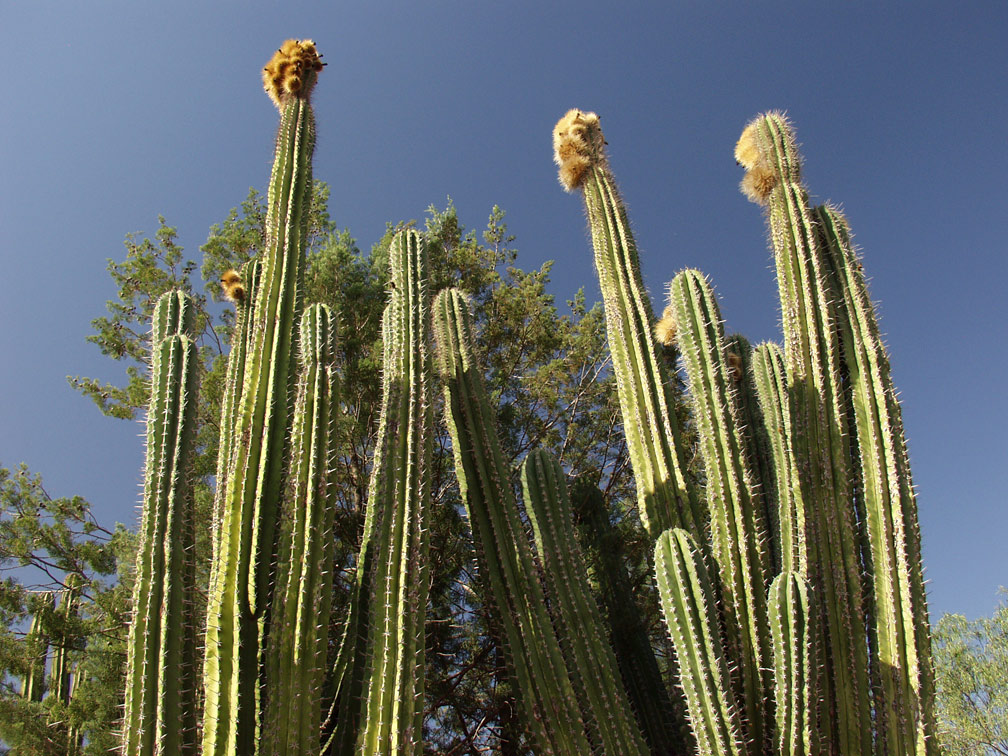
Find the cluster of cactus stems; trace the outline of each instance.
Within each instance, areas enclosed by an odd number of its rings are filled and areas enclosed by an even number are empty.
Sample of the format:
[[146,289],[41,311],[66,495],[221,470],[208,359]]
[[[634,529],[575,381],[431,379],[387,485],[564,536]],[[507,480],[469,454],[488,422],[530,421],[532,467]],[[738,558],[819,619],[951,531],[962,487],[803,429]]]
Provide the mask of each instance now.
[[[527,747],[537,754],[934,754],[933,686],[917,517],[898,405],[865,282],[843,218],[832,208],[810,208],[792,131],[780,113],[761,116],[746,127],[735,154],[746,170],[742,191],[766,207],[780,287],[785,349],[725,335],[716,298],[704,275],[689,269],[675,276],[659,335],[624,207],[607,162],[598,116],[574,109],[560,120],[552,134],[562,185],[584,195],[641,520],[655,544],[655,579],[672,644],[681,693],[665,690],[622,571],[601,492],[583,481],[569,490],[562,466],[544,450],[531,451],[521,468],[523,499],[535,541],[529,539],[501,447],[476,348],[469,302],[462,291],[428,292],[426,239],[414,230],[401,231],[391,243],[391,290],[383,318],[383,393],[362,541],[337,648],[330,653],[336,427],[339,406],[334,313],[301,303],[315,126],[309,96],[322,65],[313,43],[289,40],[265,69],[264,82],[282,117],[268,196],[267,245],[261,258],[222,280],[238,310],[222,408],[212,565],[203,660],[192,635],[192,524],[186,471],[197,377],[189,303],[176,291],[163,297],[154,314],[146,487],[129,654],[123,741],[125,753],[195,753],[200,729],[203,754],[417,754],[422,752],[426,614],[430,577],[428,530],[435,383],[441,384],[459,485],[472,532],[481,587],[524,721]],[[656,343],[675,340],[687,373],[703,471],[703,487],[687,471],[693,451],[674,411],[678,396]],[[572,512],[592,557],[604,607],[592,597]],[[686,700],[688,735],[669,719],[678,694]],[[198,701],[196,672],[203,661],[203,697]],[[26,697],[41,683],[27,676]]]

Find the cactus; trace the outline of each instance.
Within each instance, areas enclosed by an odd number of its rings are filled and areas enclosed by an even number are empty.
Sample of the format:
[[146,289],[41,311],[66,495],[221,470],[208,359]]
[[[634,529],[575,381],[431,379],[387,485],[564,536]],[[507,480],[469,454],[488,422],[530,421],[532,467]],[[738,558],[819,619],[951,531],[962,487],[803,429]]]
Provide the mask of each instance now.
[[876,752],[890,754],[929,754],[937,752],[933,706],[934,685],[927,608],[921,564],[920,537],[916,505],[898,401],[861,266],[853,252],[845,219],[832,207],[817,207],[812,211],[837,297],[836,322],[842,341],[856,433],[864,514],[871,555],[870,589],[874,600],[875,628],[874,643],[881,689],[875,704],[879,742]]
[[267,752],[275,754],[318,754],[320,746],[321,712],[321,690],[327,658],[329,622],[333,587],[332,575],[334,552],[333,527],[336,503],[328,496],[333,482],[331,459],[336,445],[335,428],[338,406],[335,367],[335,321],[325,305],[312,305],[302,315],[299,344],[300,374],[294,416],[287,519],[289,525],[278,550],[277,589],[268,649],[267,676],[269,687],[266,716],[268,737]]
[[736,147],[736,159],[747,170],[741,186],[746,195],[766,208],[775,258],[783,319],[789,405],[794,434],[790,440],[796,456],[809,545],[808,580],[819,592],[818,611],[819,678],[817,688],[821,697],[818,727],[841,753],[872,753],[871,705],[867,627],[861,583],[861,541],[857,527],[845,401],[841,379],[841,347],[835,327],[828,264],[817,236],[806,190],[800,182],[800,161],[792,130],[781,113],[768,113],[747,124]]
[[721,606],[725,633],[734,658],[748,740],[761,745],[769,735],[770,727],[764,721],[763,709],[770,687],[765,671],[769,665],[769,637],[767,633],[766,589],[769,584],[770,557],[762,506],[754,490],[753,476],[744,449],[735,400],[737,380],[726,357],[721,314],[709,284],[699,271],[687,270],[678,273],[670,286],[670,301],[677,327],[677,341],[687,371],[706,475],[706,490],[710,515],[712,553],[720,571],[722,595]]
[[429,583],[427,514],[430,504],[432,437],[432,400],[426,241],[415,231],[401,231],[393,240],[390,257],[393,292],[383,317],[383,398],[363,536],[343,642],[336,663],[337,687],[331,745],[333,753],[396,754],[422,754],[422,723],[424,684],[425,621]]
[[669,527],[681,526],[697,535],[704,533],[707,515],[686,475],[687,453],[674,411],[674,401],[666,368],[656,355],[652,326],[654,315],[640,274],[638,254],[624,206],[608,167],[598,115],[571,109],[557,124],[553,132],[555,156],[562,186],[568,191],[581,190],[585,201],[605,310],[608,336],[628,449],[636,481],[641,519],[653,538]]
[[733,699],[728,662],[722,644],[716,597],[703,554],[693,539],[683,528],[666,530],[659,538],[655,547],[655,572],[665,618],[678,656],[681,680],[700,756],[742,756],[746,753],[740,716]]
[[27,701],[40,702],[45,694],[45,672],[46,662],[49,652],[50,641],[45,621],[45,611],[51,611],[54,600],[54,593],[48,591],[38,594],[37,604],[38,609],[33,615],[25,639],[25,645],[28,655],[28,665],[20,687],[20,696]]
[[268,194],[265,247],[251,318],[252,337],[247,347],[243,385],[232,426],[221,430],[234,436],[222,449],[234,449],[220,514],[217,558],[212,567],[205,647],[203,754],[255,753],[261,741],[263,680],[260,673],[269,625],[277,531],[284,488],[293,387],[296,328],[300,315],[304,249],[312,187],[311,161],[314,145],[314,118],[309,98],[322,64],[312,41],[287,40],[264,70],[264,84],[282,114]]
[[813,666],[809,653],[812,648],[810,640],[808,593],[805,581],[793,572],[783,572],[775,578],[769,591],[769,618],[772,637],[774,688],[778,753],[782,756],[803,756],[813,752],[811,723],[808,718],[812,712],[812,690],[810,672]]
[[532,554],[517,512],[517,505],[496,434],[494,416],[474,353],[471,315],[466,297],[456,289],[439,292],[434,302],[434,329],[437,345],[437,367],[445,387],[445,417],[452,440],[456,470],[469,519],[483,582],[501,628],[501,638],[521,706],[538,754],[582,754],[590,752],[573,688],[566,671],[558,641],[547,612],[543,591],[536,577]]
[[545,450],[533,450],[526,458],[520,471],[526,508],[543,568],[547,593],[554,610],[556,626],[579,629],[560,637],[568,672],[580,698],[582,713],[591,733],[603,752],[611,754],[647,754],[647,748],[636,722],[630,712],[619,676],[615,657],[607,641],[600,614],[588,588],[586,571],[577,546],[563,471],[558,462]]
[[199,362],[191,328],[191,305],[180,292],[169,292],[160,299],[154,311],[152,334],[151,397],[147,420],[147,454],[142,519],[133,598],[133,615],[127,647],[127,669],[122,752],[128,756],[144,754],[196,754],[196,637],[191,615],[194,580],[194,530],[189,473],[196,416],[196,397]]

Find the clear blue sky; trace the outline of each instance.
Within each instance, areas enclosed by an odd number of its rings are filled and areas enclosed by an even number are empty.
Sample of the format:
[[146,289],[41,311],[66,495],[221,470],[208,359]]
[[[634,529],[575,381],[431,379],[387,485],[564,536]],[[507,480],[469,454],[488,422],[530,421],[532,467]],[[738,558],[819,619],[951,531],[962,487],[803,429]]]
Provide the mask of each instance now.
[[84,341],[114,291],[105,261],[123,258],[126,232],[156,230],[158,213],[179,229],[180,241],[195,257],[208,229],[268,177],[277,114],[260,88],[259,70],[286,37],[313,37],[328,62],[315,95],[319,132],[314,175],[332,184],[331,215],[367,249],[393,220],[416,218],[451,195],[465,224],[481,229],[494,203],[504,208],[526,270],[555,259],[553,291],[561,302],[583,285],[591,301],[599,297],[580,200],[560,191],[551,161],[550,128],[570,106],[599,112],[642,255],[645,281],[660,305],[666,281],[686,265],[708,272],[720,294],[728,328],[756,340],[779,339],[777,295],[761,212],[740,195],[732,148],[745,121],[764,109],[784,109],[793,117],[806,159],[805,178],[814,197],[843,205],[864,255],[901,392],[919,503],[932,613],[990,614],[1008,577],[1006,357],[1006,177],[1008,173],[1008,3],[870,3],[754,3],[430,2],[312,3],[53,3],[0,1],[0,64],[8,77],[0,131],[0,464],[29,463],[54,495],[82,494],[104,521],[134,522],[142,460],[141,427],[105,418],[66,384],[72,373],[121,381],[122,369]]

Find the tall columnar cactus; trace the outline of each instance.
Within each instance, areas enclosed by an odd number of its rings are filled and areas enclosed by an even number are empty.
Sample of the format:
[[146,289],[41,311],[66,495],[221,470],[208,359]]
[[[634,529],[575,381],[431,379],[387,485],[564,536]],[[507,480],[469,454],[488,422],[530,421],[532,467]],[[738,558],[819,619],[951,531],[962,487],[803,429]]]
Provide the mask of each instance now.
[[730,365],[726,356],[721,315],[714,294],[701,272],[688,269],[677,274],[670,286],[670,303],[677,326],[677,341],[687,370],[705,470],[712,552],[719,569],[721,581],[723,627],[734,661],[747,740],[757,744],[764,743],[772,731],[772,720],[764,722],[764,701],[770,697],[768,675],[770,648],[767,621],[766,591],[770,578],[770,554],[763,511],[744,446],[736,404],[736,372],[742,365]]
[[306,756],[320,752],[321,688],[325,677],[333,583],[335,501],[331,494],[334,479],[331,459],[335,451],[338,404],[335,358],[335,320],[325,305],[311,305],[301,317],[299,348],[300,371],[293,424],[292,455],[284,531],[278,556],[275,602],[268,645],[267,678],[269,689],[266,717],[266,753],[281,755],[297,753]]
[[809,598],[805,581],[794,572],[783,572],[774,579],[769,592],[769,619],[772,638],[774,691],[777,739],[777,752],[782,756],[806,756],[813,752],[812,727],[808,717],[813,713],[811,671],[814,663],[811,658]]
[[144,754],[196,754],[197,741],[197,661],[195,628],[192,619],[194,579],[194,529],[191,495],[190,465],[197,406],[196,396],[200,362],[191,331],[191,305],[181,292],[169,292],[160,299],[154,311],[151,354],[151,396],[147,420],[147,453],[142,517],[133,598],[133,619],[129,630],[123,740],[123,753],[129,756]]
[[518,514],[517,504],[497,437],[494,416],[473,347],[472,318],[465,295],[455,289],[440,292],[434,301],[434,328],[437,344],[437,367],[445,386],[446,421],[451,436],[455,465],[472,532],[483,583],[501,629],[501,635],[517,695],[537,754],[584,754],[590,751],[577,701],[564,664],[560,647],[546,608],[544,593],[537,579],[531,550]]
[[390,252],[392,294],[383,316],[383,398],[363,536],[343,642],[336,661],[336,693],[331,751],[335,754],[422,754],[422,724],[424,685],[425,620],[429,589],[427,512],[430,505],[432,437],[432,370],[430,352],[430,316],[426,243],[419,233],[408,229],[395,236]]
[[842,342],[855,426],[865,521],[870,548],[869,586],[874,602],[874,650],[877,655],[880,690],[875,705],[879,742],[876,752],[888,754],[928,754],[937,752],[933,706],[934,683],[916,501],[912,483],[900,411],[886,355],[861,266],[852,249],[845,219],[832,207],[816,207],[813,214],[836,294],[836,323]]
[[685,473],[688,456],[674,411],[671,383],[662,362],[658,359],[652,333],[653,311],[640,274],[638,254],[624,206],[606,161],[604,140],[597,115],[572,109],[557,123],[553,133],[555,159],[560,167],[560,182],[567,191],[581,190],[585,201],[605,310],[608,338],[623,418],[623,427],[636,482],[642,522],[654,539],[666,528],[680,525],[700,537],[706,526],[706,513]]
[[233,440],[221,446],[234,450],[220,514],[217,561],[213,564],[207,616],[203,748],[203,754],[255,754],[261,741],[261,706],[264,682],[261,672],[272,597],[277,529],[284,491],[294,375],[296,332],[301,310],[301,290],[312,183],[311,161],[315,140],[314,119],[309,97],[322,64],[312,41],[287,40],[263,71],[266,90],[280,111],[281,119],[268,195],[265,250],[261,260],[260,281],[251,316],[253,333],[245,358],[244,384],[232,427]]
[[583,476],[572,481],[569,491],[582,553],[597,586],[596,592],[600,608],[604,608],[608,618],[609,636],[629,703],[653,754],[664,756],[690,753],[694,750],[685,713],[685,704],[678,686],[670,692],[662,677],[643,616],[635,600],[635,591],[626,567],[626,551],[621,532],[612,524],[603,493],[593,481]]
[[740,715],[736,706],[730,679],[729,659],[722,644],[716,594],[703,553],[694,540],[683,528],[666,530],[655,544],[655,571],[664,614],[678,656],[681,684],[685,695],[699,756],[743,756],[748,753]]
[[631,714],[619,675],[616,659],[608,642],[599,610],[588,588],[588,578],[577,544],[563,471],[558,462],[545,450],[538,449],[529,453],[522,465],[521,476],[526,509],[532,525],[535,541],[542,564],[545,583],[557,626],[561,628],[577,628],[576,632],[561,633],[561,643],[570,676],[581,702],[581,711],[593,739],[605,754],[647,755],[648,750],[636,721]]
[[841,753],[872,753],[871,703],[867,628],[861,581],[861,540],[857,528],[845,399],[841,382],[841,347],[836,330],[828,263],[818,238],[806,191],[800,181],[800,160],[791,128],[781,113],[769,113],[754,120],[746,127],[736,147],[735,157],[747,170],[741,186],[748,197],[766,207],[775,258],[782,310],[789,399],[793,430],[792,446],[800,463],[798,469],[810,548],[808,581],[818,590],[819,691],[821,704],[818,718],[819,728]]
[[787,390],[787,377],[783,354],[777,344],[763,343],[753,351],[752,373],[773,457],[776,488],[777,538],[782,572],[794,571],[801,575],[808,575],[805,517],[797,462],[790,442],[794,434]]

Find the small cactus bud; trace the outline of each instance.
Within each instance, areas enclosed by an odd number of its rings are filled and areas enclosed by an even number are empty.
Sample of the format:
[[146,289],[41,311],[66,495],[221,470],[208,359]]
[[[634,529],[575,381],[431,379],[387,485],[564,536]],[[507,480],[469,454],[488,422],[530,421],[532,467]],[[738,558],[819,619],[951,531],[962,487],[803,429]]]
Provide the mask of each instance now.
[[220,280],[223,293],[226,299],[240,305],[244,303],[245,295],[245,289],[239,273],[232,269],[225,272],[222,276]]
[[665,308],[661,317],[654,327],[654,334],[657,341],[665,346],[673,346],[676,338],[676,322],[674,318],[673,309],[671,305]]

